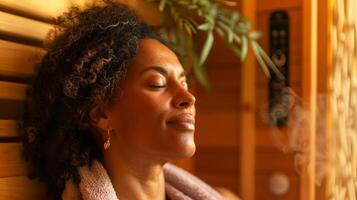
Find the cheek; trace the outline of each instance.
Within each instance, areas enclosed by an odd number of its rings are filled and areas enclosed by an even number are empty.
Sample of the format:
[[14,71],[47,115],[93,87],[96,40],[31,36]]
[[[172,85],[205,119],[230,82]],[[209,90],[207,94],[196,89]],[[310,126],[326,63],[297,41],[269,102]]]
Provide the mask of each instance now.
[[142,97],[140,103],[137,104],[134,109],[135,109],[136,114],[135,114],[131,117],[141,124],[137,124],[139,129],[140,127],[142,131],[151,132],[155,132],[164,125],[165,119],[166,115],[167,117],[168,110],[166,102],[158,98],[148,98]]
[[116,104],[112,109],[113,122],[120,131],[130,132],[135,131],[135,132],[139,131],[141,132],[147,129],[149,130],[162,125],[169,110],[169,101],[165,98],[152,95],[142,95],[135,94],[128,96],[124,97],[121,102]]

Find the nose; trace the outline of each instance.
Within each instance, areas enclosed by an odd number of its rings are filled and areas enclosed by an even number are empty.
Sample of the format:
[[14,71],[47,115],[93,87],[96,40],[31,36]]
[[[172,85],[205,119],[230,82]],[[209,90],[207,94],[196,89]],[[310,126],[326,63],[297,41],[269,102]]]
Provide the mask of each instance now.
[[173,102],[173,106],[176,108],[181,109],[185,109],[190,107],[194,105],[196,100],[195,96],[191,93],[185,89],[181,89],[181,92],[174,98]]

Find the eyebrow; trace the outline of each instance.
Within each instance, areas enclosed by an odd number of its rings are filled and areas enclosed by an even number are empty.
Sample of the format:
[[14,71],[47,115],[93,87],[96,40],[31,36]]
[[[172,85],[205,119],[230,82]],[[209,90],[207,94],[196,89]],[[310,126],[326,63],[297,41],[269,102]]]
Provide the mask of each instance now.
[[[141,75],[149,71],[155,71],[163,75],[163,76],[167,76],[168,75],[168,71],[163,67],[159,66],[151,66],[144,69],[144,70],[140,72],[140,76]],[[186,75],[184,71],[182,71],[179,76],[179,78],[186,77]]]

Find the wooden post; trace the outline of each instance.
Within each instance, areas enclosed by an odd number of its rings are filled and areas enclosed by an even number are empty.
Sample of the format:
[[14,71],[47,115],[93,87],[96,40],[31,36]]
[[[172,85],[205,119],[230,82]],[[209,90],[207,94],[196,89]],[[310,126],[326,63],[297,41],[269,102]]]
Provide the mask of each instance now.
[[[255,94],[256,88],[255,84],[256,80],[256,63],[255,58],[251,50],[248,55],[247,60],[242,64],[241,83],[241,105],[240,107],[241,111],[240,132],[241,138],[240,142],[241,148],[240,164],[241,162],[240,171],[240,186],[239,191],[241,191],[241,195],[242,199],[247,200],[254,200],[255,188]],[[253,27],[255,26],[256,18],[256,0],[246,0],[242,2],[242,7],[241,13],[245,16],[251,21]]]
[[[323,116],[322,121],[324,128],[324,132],[320,134],[319,133],[320,137],[324,137],[325,141],[324,147],[326,151],[322,153],[326,156],[325,166],[324,170],[328,171],[330,166],[329,165],[329,159],[331,143],[331,132],[332,128],[331,103],[331,89],[330,81],[332,73],[332,48],[331,33],[333,10],[333,4],[334,0],[318,0],[318,26],[317,35],[318,33],[317,65],[319,74],[317,78],[317,90],[318,94],[324,95],[326,101],[324,107],[322,107],[324,115]],[[330,180],[328,175],[323,181],[320,186],[316,188],[316,199],[327,199],[327,194],[330,193],[328,185]]]
[[303,53],[302,72],[303,76],[302,79],[302,97],[304,101],[308,103],[309,108],[309,123],[307,128],[308,134],[308,146],[309,150],[306,156],[309,162],[307,168],[303,171],[301,179],[301,193],[300,200],[315,200],[315,160],[316,154],[315,150],[316,146],[316,118],[317,80],[317,10],[317,0],[303,0]]

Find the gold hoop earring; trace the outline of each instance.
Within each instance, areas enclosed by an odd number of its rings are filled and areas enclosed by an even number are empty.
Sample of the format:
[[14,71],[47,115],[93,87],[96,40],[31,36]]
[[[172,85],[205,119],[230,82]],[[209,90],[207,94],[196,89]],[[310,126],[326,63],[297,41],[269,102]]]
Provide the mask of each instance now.
[[110,145],[111,145],[110,142],[110,133],[111,129],[108,129],[107,131],[107,135],[108,135],[107,139],[104,143],[104,145],[103,145],[105,150],[109,149]]

